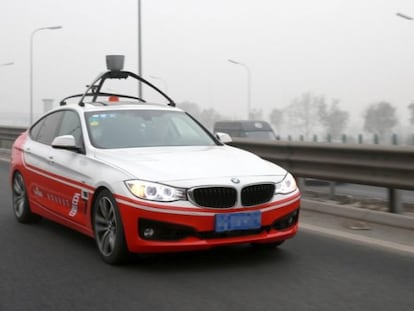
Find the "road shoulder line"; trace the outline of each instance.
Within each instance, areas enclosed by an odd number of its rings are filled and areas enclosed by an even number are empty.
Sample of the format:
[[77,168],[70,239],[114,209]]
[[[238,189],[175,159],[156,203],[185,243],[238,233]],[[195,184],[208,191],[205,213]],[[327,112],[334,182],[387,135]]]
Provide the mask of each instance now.
[[414,255],[414,247],[393,242],[381,240],[369,237],[359,235],[359,234],[350,233],[333,229],[326,228],[319,226],[314,225],[301,222],[300,225],[300,230],[326,235],[331,237],[338,238],[344,240],[350,240],[364,245],[375,246],[385,249],[390,249]]
[[349,206],[340,205],[333,202],[326,202],[302,198],[301,208],[311,211],[355,219],[389,226],[411,230],[414,230],[414,217],[404,215],[394,214],[386,212],[377,211]]

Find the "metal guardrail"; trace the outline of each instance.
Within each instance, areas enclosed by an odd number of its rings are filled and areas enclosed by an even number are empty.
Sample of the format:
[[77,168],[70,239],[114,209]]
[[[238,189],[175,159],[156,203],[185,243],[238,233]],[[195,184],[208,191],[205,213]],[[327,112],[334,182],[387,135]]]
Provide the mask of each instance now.
[[384,187],[388,188],[389,198],[389,208],[390,212],[402,213],[402,208],[399,189],[414,190],[414,148],[405,146],[391,146],[344,144],[311,143],[301,142],[273,142],[263,141],[259,142],[245,139],[235,139],[230,145],[250,151],[271,162],[281,165],[298,177],[312,178]]
[[12,145],[15,140],[22,132],[26,130],[26,128],[22,127],[10,127],[0,126],[0,148],[4,148],[9,149]]
[[414,148],[401,146],[360,145],[294,142],[260,142],[249,140],[234,139],[230,145],[250,151],[271,162],[281,165],[298,177],[305,177],[377,186],[410,190],[414,190]]
[[[298,177],[321,179],[331,181],[344,182],[385,187],[389,189],[389,207],[391,212],[402,212],[398,189],[414,190],[414,147],[402,146],[392,146],[349,144],[314,143],[307,142],[259,141],[244,139],[234,139],[230,145],[250,151],[271,162],[281,165]],[[10,148],[13,142],[25,128],[17,127],[0,127],[0,148]]]

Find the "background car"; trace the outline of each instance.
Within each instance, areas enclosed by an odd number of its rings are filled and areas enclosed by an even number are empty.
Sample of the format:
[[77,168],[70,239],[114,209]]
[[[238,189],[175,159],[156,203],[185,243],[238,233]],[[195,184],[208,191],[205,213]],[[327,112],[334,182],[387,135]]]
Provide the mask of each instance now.
[[228,133],[232,137],[242,137],[255,139],[276,140],[277,137],[269,123],[265,121],[259,120],[232,120],[226,121],[224,120],[215,122],[213,131],[217,133],[218,132]]

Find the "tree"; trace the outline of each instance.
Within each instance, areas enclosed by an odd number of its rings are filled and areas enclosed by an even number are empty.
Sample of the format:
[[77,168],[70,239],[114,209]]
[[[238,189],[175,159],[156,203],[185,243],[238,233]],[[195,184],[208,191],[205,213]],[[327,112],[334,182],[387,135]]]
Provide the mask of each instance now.
[[339,103],[339,100],[332,100],[332,101],[329,107],[326,103],[322,103],[319,108],[319,118],[322,125],[325,129],[328,135],[331,135],[332,138],[337,138],[342,133],[346,126],[349,119],[349,112],[342,110],[338,107]]
[[251,109],[249,113],[249,119],[252,120],[261,120],[263,115],[263,113],[261,109]]
[[410,122],[413,126],[414,124],[414,102],[408,105],[408,109],[410,110]]
[[370,133],[378,134],[380,138],[383,138],[385,134],[391,131],[391,130],[398,122],[397,118],[395,114],[396,110],[391,104],[385,101],[382,101],[377,103],[370,105],[367,109],[365,113],[365,118],[364,129]]
[[224,119],[225,118],[214,109],[213,108],[209,108],[201,110],[198,105],[198,104],[191,102],[187,101],[185,102],[177,103],[177,106],[188,113],[193,117],[203,124],[206,128],[211,129],[213,128],[214,124],[216,121]]
[[324,104],[325,100],[324,96],[316,96],[309,92],[301,94],[301,97],[297,98],[287,107],[286,112],[289,119],[289,126],[293,129],[298,129],[308,140],[311,133],[319,123],[319,107]]
[[284,115],[282,110],[275,108],[271,111],[271,112],[269,116],[270,121],[276,130],[277,134],[279,134],[280,133],[284,118]]

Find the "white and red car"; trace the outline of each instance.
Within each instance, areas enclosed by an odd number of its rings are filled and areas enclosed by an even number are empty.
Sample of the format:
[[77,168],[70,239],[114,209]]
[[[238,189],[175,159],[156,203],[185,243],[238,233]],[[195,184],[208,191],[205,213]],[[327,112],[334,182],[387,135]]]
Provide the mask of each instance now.
[[300,202],[300,193],[292,176],[284,169],[253,154],[224,144],[230,140],[226,134],[213,135],[188,114],[177,108],[169,97],[156,88],[170,103],[166,105],[151,104],[132,96],[101,92],[102,86],[106,79],[134,78],[155,87],[133,73],[112,66],[109,57],[110,69],[95,80],[84,94],[69,97],[82,97],[78,104],[68,105],[64,99],[60,107],[45,114],[17,139],[12,148],[11,177],[14,212],[21,223],[33,222],[45,217],[95,238],[101,256],[105,262],[113,264],[122,262],[129,252],[140,253],[170,252],[205,249],[217,246],[249,243],[261,247],[275,247],[297,233]]

